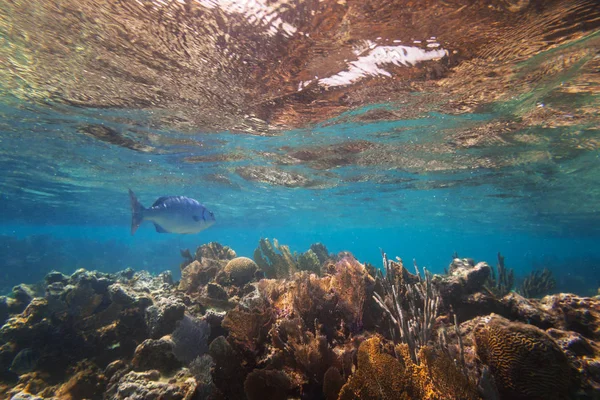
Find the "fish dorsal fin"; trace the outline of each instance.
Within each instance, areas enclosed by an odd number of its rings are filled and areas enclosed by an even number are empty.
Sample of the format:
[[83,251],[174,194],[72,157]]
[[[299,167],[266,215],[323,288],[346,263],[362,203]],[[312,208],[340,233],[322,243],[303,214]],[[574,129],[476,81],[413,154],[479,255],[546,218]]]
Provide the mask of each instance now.
[[169,233],[168,231],[164,229],[164,228],[156,223],[154,223],[156,231],[156,232],[161,233]]
[[161,196],[163,197],[159,197],[153,204],[152,207],[156,207],[161,205],[165,203],[165,202],[171,198],[173,197],[169,196]]

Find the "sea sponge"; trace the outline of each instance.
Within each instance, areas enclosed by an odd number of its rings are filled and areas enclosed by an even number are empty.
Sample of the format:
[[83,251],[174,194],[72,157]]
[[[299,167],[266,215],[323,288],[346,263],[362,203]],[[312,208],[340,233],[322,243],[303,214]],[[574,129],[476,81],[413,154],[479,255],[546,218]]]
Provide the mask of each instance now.
[[482,323],[478,324],[473,331],[478,356],[483,363],[489,366],[499,391],[503,398],[518,399],[564,399],[568,398],[571,371],[568,359],[554,340],[543,331],[536,327],[520,323],[513,322],[492,314],[483,319]]
[[252,259],[245,257],[238,257],[229,261],[225,267],[224,272],[228,278],[229,283],[233,284],[237,286],[242,286],[251,281],[254,277],[255,272],[258,270],[258,266]]

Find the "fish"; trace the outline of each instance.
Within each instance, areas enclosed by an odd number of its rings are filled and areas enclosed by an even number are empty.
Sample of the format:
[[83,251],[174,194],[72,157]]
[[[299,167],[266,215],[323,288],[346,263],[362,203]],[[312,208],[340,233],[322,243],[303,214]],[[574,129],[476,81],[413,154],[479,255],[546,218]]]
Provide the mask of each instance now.
[[129,188],[129,193],[132,211],[131,232],[133,236],[143,221],[149,221],[154,223],[156,231],[160,233],[195,234],[210,227],[216,222],[214,214],[194,199],[182,196],[167,196],[159,197],[150,208],[145,208],[138,200],[133,191]]
[[40,356],[38,352],[30,348],[25,348],[18,353],[14,358],[9,369],[12,372],[18,375],[22,375],[35,370],[37,366]]

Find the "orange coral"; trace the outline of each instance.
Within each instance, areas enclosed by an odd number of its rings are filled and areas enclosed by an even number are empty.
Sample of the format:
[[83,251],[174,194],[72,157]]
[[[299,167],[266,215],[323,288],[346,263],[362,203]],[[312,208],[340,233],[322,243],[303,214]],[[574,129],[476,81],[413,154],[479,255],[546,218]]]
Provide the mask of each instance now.
[[509,321],[501,317],[493,315],[486,317],[487,321],[476,326],[474,332],[477,353],[482,362],[489,365],[499,391],[503,398],[518,399],[563,399],[568,398],[568,394],[570,382],[570,366],[567,358],[555,341],[543,331],[533,326]]

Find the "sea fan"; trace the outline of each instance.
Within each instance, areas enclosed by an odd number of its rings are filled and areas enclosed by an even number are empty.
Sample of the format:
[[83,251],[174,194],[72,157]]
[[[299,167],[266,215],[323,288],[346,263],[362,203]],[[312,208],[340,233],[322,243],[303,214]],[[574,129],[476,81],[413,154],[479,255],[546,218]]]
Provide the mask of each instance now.
[[178,326],[172,334],[172,339],[175,345],[174,346],[173,352],[178,360],[183,363],[188,364],[198,357],[204,354],[208,351],[208,339],[210,335],[210,325],[204,320],[198,319],[186,314],[182,320],[178,322]]

